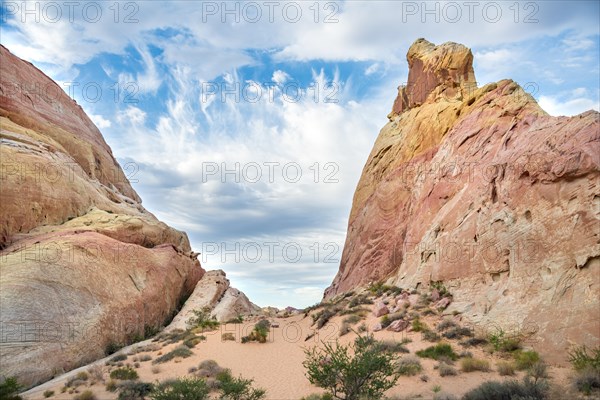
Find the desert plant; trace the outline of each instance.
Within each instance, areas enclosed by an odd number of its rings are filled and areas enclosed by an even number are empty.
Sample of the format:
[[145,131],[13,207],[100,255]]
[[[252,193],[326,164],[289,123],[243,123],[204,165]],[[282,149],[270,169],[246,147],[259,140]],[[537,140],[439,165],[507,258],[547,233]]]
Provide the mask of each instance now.
[[534,351],[515,351],[513,355],[515,359],[515,366],[517,370],[526,370],[530,368],[537,362],[541,359],[538,353]]
[[486,372],[490,370],[490,366],[488,361],[480,359],[472,358],[462,358],[460,361],[460,367],[463,372],[468,372],[479,371]]
[[128,366],[126,367],[120,368],[113,370],[110,374],[110,378],[114,379],[125,380],[134,380],[139,378],[138,374],[135,370]]
[[154,387],[151,383],[141,382],[127,381],[118,385],[119,389],[119,393],[118,400],[143,400],[153,391]]
[[433,400],[457,400],[459,399],[455,396],[449,393],[441,392],[437,392],[439,393],[435,393],[433,397]]
[[537,383],[544,380],[548,379],[549,376],[547,370],[547,364],[543,361],[537,361],[527,369],[527,377],[533,379],[534,383]]
[[451,345],[446,343],[440,343],[429,347],[423,350],[417,351],[416,353],[419,357],[435,359],[436,360],[443,356],[447,357],[452,360],[456,360],[458,357],[454,351]]
[[233,333],[229,332],[227,333],[223,333],[221,336],[221,341],[236,341],[235,336]]
[[515,367],[513,363],[512,362],[504,361],[500,361],[496,364],[496,368],[500,376],[511,376],[515,374]]
[[219,383],[221,393],[220,398],[222,400],[259,400],[264,398],[266,394],[266,391],[262,389],[257,389],[252,387],[253,379],[244,379],[240,376],[239,378],[233,378],[229,370],[225,370],[217,375],[217,380]]
[[584,345],[582,346],[577,346],[572,349],[568,352],[569,360],[573,366],[576,371],[581,371],[585,369],[591,368],[596,370],[596,371],[600,372],[600,345],[591,350],[591,354],[588,354],[588,348]]
[[150,398],[154,400],[203,400],[207,399],[210,391],[205,381],[199,378],[179,378],[177,379],[164,381],[156,385],[153,391],[150,395]]
[[252,332],[248,336],[242,337],[242,344],[250,341],[256,341],[260,343],[266,343],[269,334],[270,328],[270,323],[267,319],[263,319],[256,323]]
[[399,374],[405,376],[413,376],[417,374],[422,371],[422,367],[419,358],[411,355],[409,355],[401,358],[397,363],[397,369]]
[[75,400],[97,400],[97,398],[91,390],[86,390],[81,393],[73,398]]
[[146,354],[145,355],[141,355],[139,358],[140,363],[141,362],[144,362],[152,360],[152,357],[150,355]]
[[377,342],[377,346],[383,351],[387,351],[397,353],[409,353],[409,351],[404,345],[404,343],[395,341],[393,340],[382,340],[384,341],[379,341]]
[[344,323],[349,324],[355,324],[359,322],[364,318],[357,314],[353,314],[343,320]]
[[116,381],[111,379],[111,380],[108,381],[105,386],[106,391],[111,392],[115,392],[117,389],[118,388],[117,383]]
[[10,400],[19,400],[22,398],[17,394],[21,390],[21,386],[15,377],[7,377],[0,385],[0,399],[5,400],[3,399]]
[[301,400],[333,400],[333,398],[330,393],[327,393],[323,394],[312,394],[308,396],[301,398]]
[[116,355],[111,358],[110,361],[113,362],[123,361],[127,359],[128,357],[126,354],[122,353],[117,355]]
[[359,325],[358,330],[359,333],[363,333],[367,332],[368,329],[365,323],[361,323],[363,324]]
[[439,374],[441,377],[450,376],[454,376],[458,374],[457,370],[453,367],[453,366],[443,362],[439,364],[438,370]]
[[440,340],[440,336],[436,333],[430,330],[427,330],[422,332],[422,338],[427,341],[432,342],[436,342]]
[[437,326],[437,330],[440,332],[442,332],[448,329],[458,327],[457,323],[453,320],[449,318],[447,318],[440,322]]
[[177,357],[185,358],[189,357],[193,354],[191,350],[187,347],[182,345],[177,347],[171,351],[153,360],[152,364],[163,363],[169,361]]
[[488,343],[487,339],[476,337],[472,337],[463,341],[459,342],[460,345],[466,347],[474,347]]
[[323,348],[314,347],[305,351],[306,359],[303,364],[307,371],[307,376],[310,382],[328,391],[335,399],[356,400],[362,397],[373,399],[380,399],[385,391],[393,386],[400,376],[394,364],[396,357],[393,353],[386,351],[381,351],[372,335],[367,336],[358,336],[352,345],[340,345],[337,341],[334,346],[332,343],[323,343]]
[[449,329],[441,335],[445,337],[445,338],[452,339],[460,339],[464,337],[471,337],[473,336],[473,332],[469,328],[463,327],[456,327],[454,328]]
[[210,315],[210,309],[206,307],[201,310],[194,310],[191,312],[195,315],[189,319],[186,323],[192,328],[199,328],[203,331],[207,330],[210,331],[215,330],[220,325],[214,316],[212,318]]
[[388,314],[381,317],[380,322],[383,328],[387,328],[393,322],[397,320],[401,319],[405,317],[405,312],[396,312],[398,313]]
[[586,395],[590,395],[594,391],[600,389],[600,371],[599,371],[589,366],[582,370],[578,371],[573,380],[573,384],[578,391]]
[[47,390],[43,392],[44,397],[47,398],[54,396],[55,392],[51,390]]
[[524,379],[523,382],[513,381],[508,381],[502,382],[492,381],[486,382],[468,392],[463,396],[463,400],[515,400],[519,399],[534,400],[545,400],[547,397],[548,386],[544,384],[536,384],[529,380]]
[[349,333],[351,331],[351,327],[350,324],[344,322],[340,327],[339,335],[340,337],[345,335]]
[[515,336],[508,336],[503,329],[499,328],[494,332],[489,335],[488,340],[491,344],[495,351],[510,352],[520,349],[521,345],[521,341],[519,337]]
[[224,369],[218,365],[217,361],[211,360],[205,360],[200,363],[198,367],[198,371],[196,372],[196,376],[207,378],[211,378],[215,377],[220,373],[224,371]]
[[224,323],[229,324],[240,324],[244,322],[244,318],[243,315],[239,314],[236,317],[229,320]]

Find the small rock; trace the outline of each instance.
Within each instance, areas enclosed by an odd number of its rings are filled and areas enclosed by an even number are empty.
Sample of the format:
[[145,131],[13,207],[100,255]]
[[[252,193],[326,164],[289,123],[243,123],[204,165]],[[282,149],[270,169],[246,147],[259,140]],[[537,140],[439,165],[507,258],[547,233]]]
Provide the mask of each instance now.
[[433,289],[430,296],[432,301],[435,302],[439,301],[440,299],[440,294],[438,290],[437,289]]
[[435,308],[444,310],[451,302],[450,298],[446,297],[444,297],[435,304]]
[[381,316],[389,314],[389,310],[387,306],[382,302],[380,301],[381,302],[377,302],[374,307],[373,312],[376,317],[381,317]]
[[398,332],[400,332],[406,329],[410,325],[409,321],[405,320],[397,320],[393,322],[392,322],[388,328],[387,329],[391,331]]
[[383,328],[381,323],[377,323],[373,325],[372,330],[375,332],[381,331]]

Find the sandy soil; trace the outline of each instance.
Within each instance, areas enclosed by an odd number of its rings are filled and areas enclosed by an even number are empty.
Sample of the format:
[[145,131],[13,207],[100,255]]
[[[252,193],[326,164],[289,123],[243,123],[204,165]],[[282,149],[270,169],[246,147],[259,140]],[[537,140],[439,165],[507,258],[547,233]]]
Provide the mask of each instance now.
[[[272,328],[268,343],[242,343],[239,339],[251,331],[255,321],[239,324],[222,325],[217,331],[204,333],[207,339],[194,347],[192,357],[175,359],[163,364],[154,364],[150,361],[142,362],[137,370],[141,381],[154,382],[187,375],[190,367],[197,367],[202,360],[215,360],[220,366],[231,369],[233,375],[254,379],[255,386],[267,389],[267,399],[278,400],[298,399],[309,394],[323,391],[310,384],[304,374],[305,370],[301,363],[305,360],[304,349],[328,341],[338,339],[343,343],[352,342],[357,335],[352,332],[339,338],[339,327],[344,317],[335,317],[309,340],[304,341],[308,334],[313,333],[312,319],[302,314],[287,318],[270,319],[279,322],[279,328]],[[444,392],[460,396],[469,390],[488,380],[520,379],[523,373],[508,378],[502,377],[493,369],[499,357],[486,353],[480,348],[464,349],[454,341],[450,341],[457,351],[468,350],[476,357],[488,359],[492,367],[491,372],[459,372],[458,376],[440,377],[434,367],[436,360],[422,359],[423,372],[413,377],[401,377],[394,388],[388,391],[389,396],[395,395],[403,399],[432,399],[436,385]],[[44,390],[52,390],[56,393],[51,399],[72,399],[76,394],[60,393],[66,380],[77,372],[87,370],[89,366],[71,372],[35,388],[24,394],[25,399],[43,399]],[[406,345],[411,354],[433,344],[422,340],[420,333],[414,332],[395,333],[386,330],[373,333],[377,339],[400,341],[407,337],[413,341]],[[91,385],[89,380],[85,386],[79,386],[77,391],[92,390],[99,399],[116,399],[118,394],[105,391],[105,382],[99,381]],[[571,369],[551,365],[550,374],[553,384],[559,387],[567,387]],[[182,343],[174,343],[157,349],[128,356],[124,364],[133,366],[135,357],[147,354],[154,359],[176,347]],[[421,319],[431,328],[440,320],[440,316],[431,316]],[[108,380],[109,369],[104,359],[94,364],[103,366],[103,380]],[[233,332],[237,341],[221,341],[221,333]],[[369,329],[379,320],[370,313],[365,322]],[[128,354],[135,345],[119,351]],[[420,379],[421,374],[429,377],[426,383]],[[136,346],[152,343],[148,340]],[[159,371],[153,370],[158,365]]]

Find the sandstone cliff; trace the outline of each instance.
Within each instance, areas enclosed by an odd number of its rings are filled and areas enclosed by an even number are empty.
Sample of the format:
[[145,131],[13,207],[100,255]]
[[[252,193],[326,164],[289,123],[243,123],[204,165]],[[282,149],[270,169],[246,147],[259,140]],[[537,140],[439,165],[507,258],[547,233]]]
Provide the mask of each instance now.
[[387,125],[382,129],[366,164],[355,193],[339,272],[325,294],[327,298],[373,281],[385,280],[404,288],[424,286],[441,280],[454,295],[454,302],[448,310],[461,312],[480,327],[489,323],[513,330],[526,330],[533,334],[531,342],[552,361],[564,360],[566,347],[571,343],[597,345],[600,335],[600,248],[599,244],[600,190],[599,182],[600,160],[599,112],[589,111],[571,118],[548,116],[516,82],[505,80],[478,88],[473,71],[471,50],[452,42],[436,46],[421,38],[411,46],[407,57],[410,69],[407,85],[400,88]]
[[22,384],[31,385],[103,356],[107,347],[125,344],[167,323],[180,304],[192,291],[204,272],[191,249],[186,234],[169,227],[143,208],[140,200],[113,156],[101,134],[77,103],[70,99],[59,86],[32,65],[11,54],[6,48],[0,46],[0,160],[1,164],[0,197],[0,255],[1,375],[18,377]]

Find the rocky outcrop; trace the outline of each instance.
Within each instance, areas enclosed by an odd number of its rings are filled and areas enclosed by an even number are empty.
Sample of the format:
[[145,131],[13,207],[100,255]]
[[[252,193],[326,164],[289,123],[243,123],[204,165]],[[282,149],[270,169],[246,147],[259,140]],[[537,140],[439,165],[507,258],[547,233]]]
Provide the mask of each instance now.
[[205,272],[203,277],[197,284],[192,294],[188,299],[178,314],[174,317],[172,323],[164,330],[169,331],[175,329],[180,329],[184,330],[189,328],[187,323],[190,318],[194,317],[194,311],[208,310],[211,316],[215,317],[218,322],[225,322],[241,315],[245,316],[261,314],[261,308],[250,302],[245,294],[234,288],[230,287],[230,282],[226,277],[225,271],[219,270],[214,270]]
[[130,342],[168,322],[178,306],[192,291],[204,272],[191,249],[186,234],[169,227],[143,208],[141,202],[98,130],[77,103],[68,97],[59,86],[32,65],[11,54],[6,48],[0,46],[0,161],[1,165],[0,196],[0,275],[1,355],[2,375],[17,377],[22,384],[31,385],[104,356],[106,348]]
[[404,288],[413,288],[440,281],[454,294],[454,301],[444,312],[458,311],[479,327],[500,325],[505,329],[528,332],[531,343],[552,361],[564,360],[566,347],[571,343],[596,345],[600,339],[599,290],[600,249],[598,236],[600,197],[599,177],[600,141],[598,112],[590,111],[574,117],[553,117],[544,112],[532,97],[513,81],[505,80],[477,88],[473,74],[471,53],[466,47],[452,43],[436,46],[421,39],[412,45],[407,56],[410,67],[408,89],[401,88],[388,124],[382,129],[366,164],[354,196],[345,245],[338,274],[325,293],[326,298],[372,282],[385,280]]

